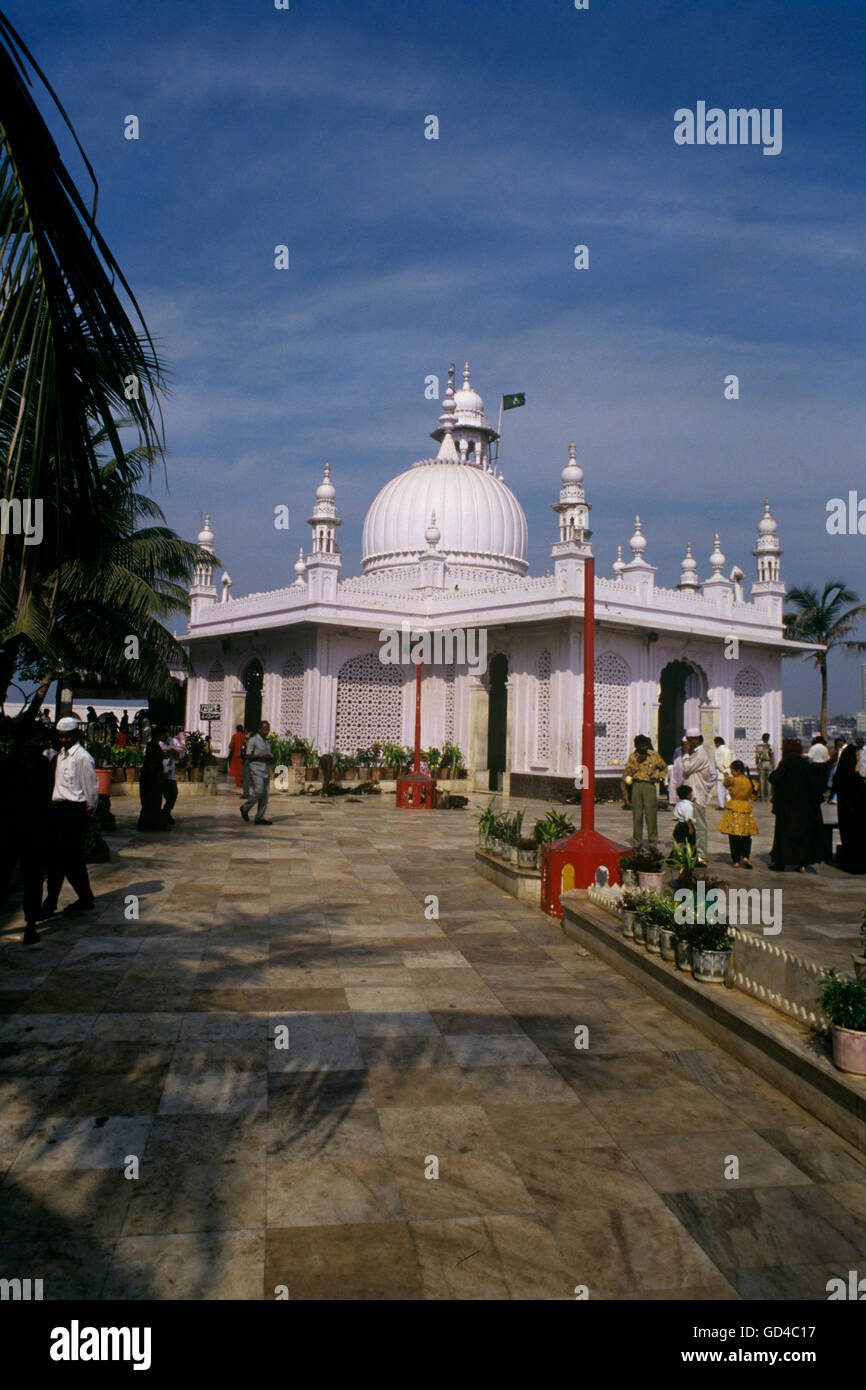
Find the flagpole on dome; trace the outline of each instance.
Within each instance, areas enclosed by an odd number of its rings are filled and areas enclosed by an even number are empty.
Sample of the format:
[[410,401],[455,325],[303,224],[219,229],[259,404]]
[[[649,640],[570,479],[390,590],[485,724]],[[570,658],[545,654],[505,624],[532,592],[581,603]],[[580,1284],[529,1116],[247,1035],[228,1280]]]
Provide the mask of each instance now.
[[496,452],[496,457],[495,461],[498,465],[499,459],[499,446],[501,438],[502,420],[504,410],[522,407],[526,405],[526,396],[525,392],[516,392],[518,393],[503,394],[500,398],[500,405],[497,431]]

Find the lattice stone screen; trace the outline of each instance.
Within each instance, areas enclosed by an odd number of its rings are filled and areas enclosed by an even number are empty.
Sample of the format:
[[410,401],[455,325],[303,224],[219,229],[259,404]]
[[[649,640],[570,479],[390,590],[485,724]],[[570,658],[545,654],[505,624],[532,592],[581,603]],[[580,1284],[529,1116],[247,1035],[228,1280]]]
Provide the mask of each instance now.
[[455,707],[455,682],[456,670],[455,663],[451,663],[445,669],[444,679],[445,683],[445,702],[444,733],[445,741],[454,743]]
[[[734,685],[734,717],[735,735],[732,747],[735,754],[748,767],[754,769],[755,747],[764,731],[762,726],[764,682],[755,670],[749,667],[738,673]],[[745,729],[745,737],[735,737],[741,729]]]
[[612,653],[605,653],[595,659],[595,717],[597,730],[604,726],[604,732],[597,735],[595,742],[595,760],[597,769],[606,768],[616,763],[622,767],[628,755],[628,700],[630,681],[629,667],[622,658]]
[[211,723],[211,735],[213,749],[218,749],[223,753],[227,752],[227,745],[226,730],[230,716],[230,711],[227,706],[225,690],[225,676],[223,666],[218,662],[214,662],[210,668],[207,678],[207,703],[219,703],[221,710],[220,721]]
[[280,723],[279,732],[282,736],[289,732],[300,737],[303,732],[303,699],[304,665],[296,652],[292,652],[286,660],[281,673],[280,702]]
[[383,664],[375,652],[351,658],[342,665],[338,677],[335,746],[343,752],[354,754],[357,749],[368,746],[372,741],[401,743],[402,739],[402,702],[403,676],[400,668]]
[[550,713],[551,653],[545,649],[538,656],[536,670],[537,685],[536,690],[536,739],[535,762],[542,764],[548,764],[550,756]]

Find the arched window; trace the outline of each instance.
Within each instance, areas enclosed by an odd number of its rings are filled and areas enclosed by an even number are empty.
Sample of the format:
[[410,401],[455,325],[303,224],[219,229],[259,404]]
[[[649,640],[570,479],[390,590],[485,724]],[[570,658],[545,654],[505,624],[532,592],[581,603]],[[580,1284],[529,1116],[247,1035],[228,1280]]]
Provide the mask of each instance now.
[[595,662],[595,718],[596,722],[595,761],[597,769],[624,764],[629,752],[628,741],[628,699],[631,673],[625,660],[616,654],[608,652],[597,656]]
[[366,747],[375,741],[400,743],[402,739],[402,708],[403,676],[399,667],[382,664],[376,652],[350,658],[341,666],[338,677],[335,746],[341,751],[353,754],[359,748]]

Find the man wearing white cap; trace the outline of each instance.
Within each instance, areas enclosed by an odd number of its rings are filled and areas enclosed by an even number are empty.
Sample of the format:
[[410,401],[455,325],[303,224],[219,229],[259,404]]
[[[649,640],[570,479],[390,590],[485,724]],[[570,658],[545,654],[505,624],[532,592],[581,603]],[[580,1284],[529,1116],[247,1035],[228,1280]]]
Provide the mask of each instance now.
[[98,803],[98,790],[94,762],[79,741],[80,729],[78,718],[68,717],[58,721],[57,731],[62,748],[54,762],[55,774],[51,813],[51,839],[47,877],[47,895],[41,914],[42,918],[53,916],[57,910],[59,896],[65,877],[76,892],[77,898],[67,911],[93,910],[94,900],[84,859],[83,840],[89,811],[95,810]]
[[703,744],[703,739],[698,727],[692,727],[686,730],[686,737],[683,744],[682,766],[685,774],[692,788],[695,817],[697,849],[700,863],[706,864],[708,852],[707,831],[707,804],[716,775]]

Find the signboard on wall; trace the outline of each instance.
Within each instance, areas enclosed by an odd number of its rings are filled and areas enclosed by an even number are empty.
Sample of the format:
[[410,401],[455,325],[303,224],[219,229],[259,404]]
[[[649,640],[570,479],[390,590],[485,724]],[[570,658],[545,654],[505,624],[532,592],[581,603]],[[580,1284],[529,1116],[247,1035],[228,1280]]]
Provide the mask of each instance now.
[[204,722],[219,721],[221,716],[221,703],[201,703],[200,709],[199,719]]

